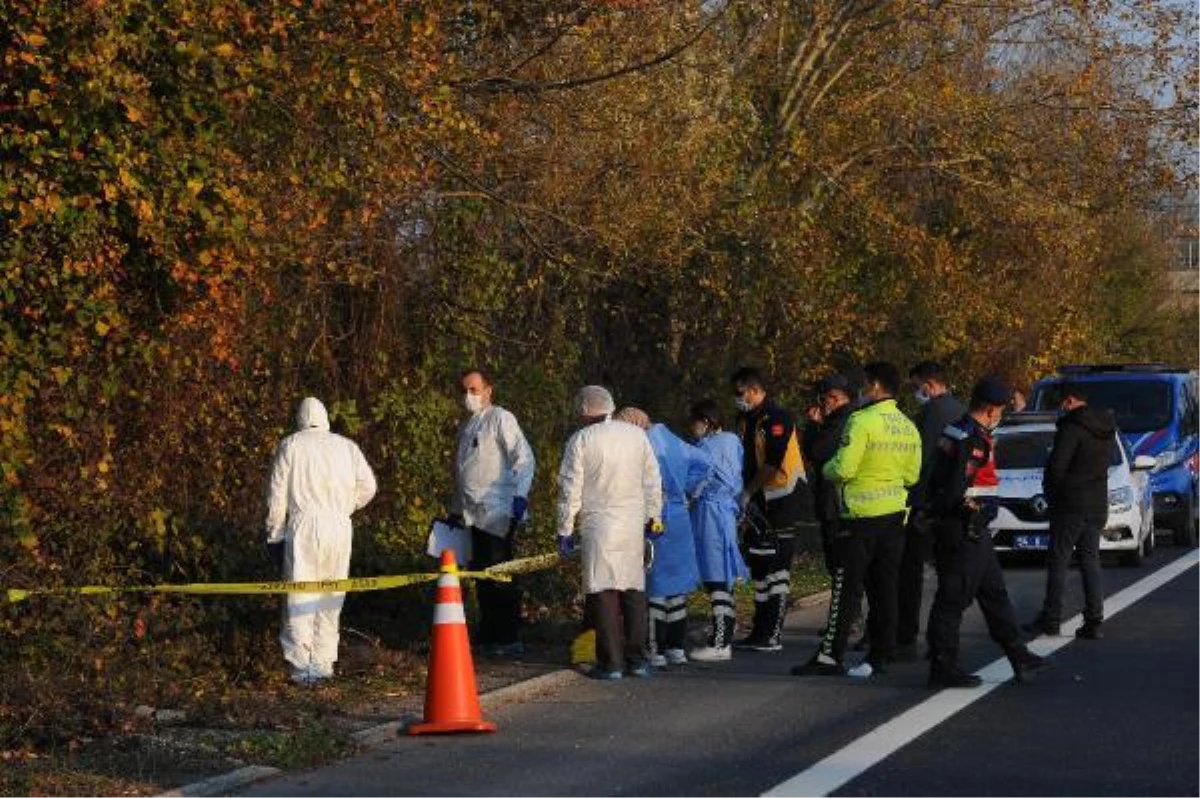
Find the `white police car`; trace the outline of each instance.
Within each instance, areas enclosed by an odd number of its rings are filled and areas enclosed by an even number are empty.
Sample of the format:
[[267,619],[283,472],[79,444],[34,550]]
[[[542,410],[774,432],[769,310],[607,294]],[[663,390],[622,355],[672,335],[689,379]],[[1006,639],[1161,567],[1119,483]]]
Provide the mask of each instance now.
[[[1054,413],[1011,413],[995,431],[995,463],[998,477],[997,516],[989,526],[997,553],[1045,552],[1049,546],[1047,502],[1043,493],[1043,473],[1053,444],[1058,416]],[[1100,541],[1101,553],[1119,554],[1123,564],[1138,565],[1155,547],[1154,511],[1149,474],[1156,464],[1155,458],[1146,456],[1132,458],[1118,431],[1115,435],[1108,474],[1109,498],[1108,519]]]

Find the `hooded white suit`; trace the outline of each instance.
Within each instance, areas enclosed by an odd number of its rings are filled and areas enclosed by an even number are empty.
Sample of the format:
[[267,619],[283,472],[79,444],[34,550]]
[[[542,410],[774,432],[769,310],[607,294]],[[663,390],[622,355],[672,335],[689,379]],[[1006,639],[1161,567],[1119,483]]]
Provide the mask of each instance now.
[[[328,413],[320,401],[310,397],[303,400],[297,414],[298,431],[284,439],[276,449],[268,489],[267,542],[286,541],[284,577],[292,581],[343,579],[349,575],[352,530],[350,515],[368,503],[376,493],[376,479],[356,443],[329,431]],[[330,677],[338,651],[338,624],[345,593],[288,593],[286,615],[281,637],[284,656],[295,667],[297,676]]]

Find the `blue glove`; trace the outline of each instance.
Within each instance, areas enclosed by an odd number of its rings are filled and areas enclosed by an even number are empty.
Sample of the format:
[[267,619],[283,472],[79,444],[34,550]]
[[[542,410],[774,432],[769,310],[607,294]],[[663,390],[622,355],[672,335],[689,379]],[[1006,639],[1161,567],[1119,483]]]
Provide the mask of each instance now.
[[559,536],[558,541],[558,550],[561,557],[566,558],[570,557],[574,552],[575,546],[573,536]]
[[526,497],[520,496],[514,496],[512,502],[511,515],[513,520],[518,524],[526,522],[528,506],[528,501]]

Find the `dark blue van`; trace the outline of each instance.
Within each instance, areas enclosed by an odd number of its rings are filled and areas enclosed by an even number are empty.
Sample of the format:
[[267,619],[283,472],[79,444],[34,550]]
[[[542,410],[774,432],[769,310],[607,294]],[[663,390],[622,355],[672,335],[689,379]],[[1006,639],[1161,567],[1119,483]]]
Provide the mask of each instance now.
[[1172,530],[1176,544],[1194,547],[1197,543],[1198,503],[1198,421],[1197,372],[1158,364],[1114,364],[1110,365],[1071,365],[1058,368],[1056,375],[1037,381],[1032,388],[1028,410],[1057,410],[1062,399],[1056,387],[1065,381],[1087,383],[1089,404],[1105,407],[1113,411],[1122,436],[1134,456],[1149,455],[1158,461],[1151,474],[1156,528]]

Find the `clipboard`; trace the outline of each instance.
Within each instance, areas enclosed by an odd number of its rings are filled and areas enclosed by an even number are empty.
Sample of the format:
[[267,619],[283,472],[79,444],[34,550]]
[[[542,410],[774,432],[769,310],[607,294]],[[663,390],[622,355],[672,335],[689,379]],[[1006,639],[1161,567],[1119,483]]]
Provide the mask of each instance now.
[[442,518],[433,522],[430,531],[427,546],[427,554],[438,559],[445,550],[450,549],[454,551],[456,562],[460,565],[465,565],[471,561],[472,553],[471,533],[469,529],[451,524]]

